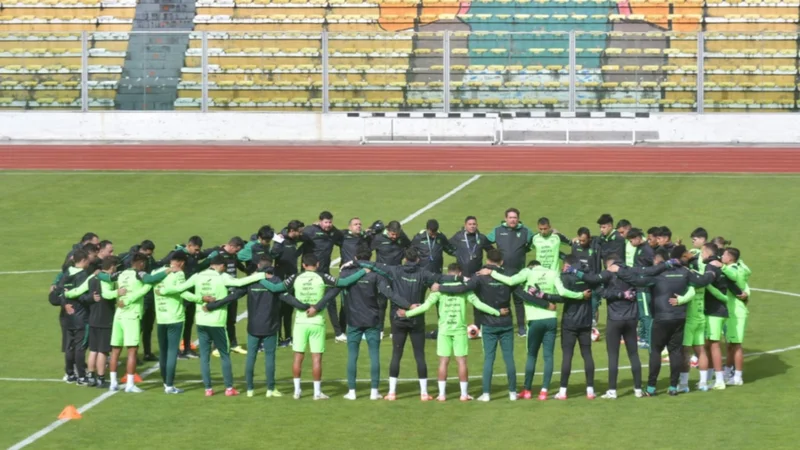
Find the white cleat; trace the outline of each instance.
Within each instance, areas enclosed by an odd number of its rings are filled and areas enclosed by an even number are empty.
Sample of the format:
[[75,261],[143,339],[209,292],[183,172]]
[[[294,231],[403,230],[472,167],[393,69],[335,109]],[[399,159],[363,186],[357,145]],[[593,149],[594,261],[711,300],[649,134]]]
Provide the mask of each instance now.
[[109,391],[117,391],[119,390],[119,386],[118,383],[111,383],[109,386]]
[[356,400],[356,394],[353,392],[349,392],[343,396],[344,399],[349,400]]
[[319,394],[315,394],[313,398],[315,400],[325,400],[329,399],[329,396],[321,392]]
[[743,380],[741,379],[731,379],[725,383],[728,386],[742,386],[743,384]]
[[301,398],[301,390],[295,390],[293,396],[294,399],[296,400]]
[[370,396],[370,400],[379,400],[383,399],[383,396],[379,393],[372,393]]
[[335,337],[335,343],[347,343],[347,338],[346,334],[343,333]]
[[634,394],[636,398],[643,398],[644,396],[644,394],[642,390],[640,389],[634,389]]
[[130,385],[132,386],[126,386],[125,391],[127,393],[143,393],[144,391],[140,388],[134,385]]
[[173,387],[169,387],[165,389],[165,393],[168,394],[180,394],[184,392],[182,389],[180,389]]
[[489,393],[484,393],[476,399],[478,400],[476,401],[483,402],[488,402],[491,400],[490,395]]
[[689,393],[690,391],[690,389],[688,385],[679,385],[677,389],[678,392],[681,393]]
[[606,399],[617,399],[617,395],[616,392],[608,391],[606,393],[601,396],[601,398]]
[[518,397],[517,393],[515,392],[509,392],[509,400],[512,401],[517,401]]

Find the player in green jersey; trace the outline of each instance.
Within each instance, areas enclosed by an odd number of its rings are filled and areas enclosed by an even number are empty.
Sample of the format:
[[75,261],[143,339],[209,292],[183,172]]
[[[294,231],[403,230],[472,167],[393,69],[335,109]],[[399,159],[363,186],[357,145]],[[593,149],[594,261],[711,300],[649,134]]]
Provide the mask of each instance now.
[[[438,304],[439,318],[438,324],[437,351],[440,360],[438,373],[439,395],[437,400],[441,402],[446,400],[445,392],[448,368],[450,358],[455,356],[457,362],[461,393],[460,401],[468,401],[473,399],[468,393],[468,371],[467,367],[468,343],[466,316],[468,303],[484,313],[496,316],[509,315],[509,308],[504,308],[499,311],[485,304],[472,292],[461,294],[444,294],[440,292],[432,292],[422,305],[406,312],[402,310],[397,311],[400,317],[413,317],[423,314],[434,305]],[[457,263],[453,263],[448,266],[448,276],[461,277],[461,268]]]
[[[691,358],[696,354],[698,367],[700,374],[700,381],[698,387],[701,391],[708,391],[707,385],[709,361],[705,346],[707,319],[705,313],[705,305],[706,287],[696,287],[694,295],[688,300],[683,336],[684,358],[683,370],[679,376],[678,392],[689,392],[689,371]],[[698,275],[702,275],[707,271],[703,256],[711,250],[704,250],[697,259],[695,270]],[[696,258],[693,252],[688,251],[680,258],[683,266],[690,267],[690,261]]]
[[743,384],[743,351],[742,347],[749,311],[747,306],[750,298],[750,291],[748,280],[752,270],[740,259],[740,252],[737,248],[727,247],[722,254],[722,273],[729,279],[742,291],[742,295],[736,296],[729,290],[728,294],[729,316],[726,322],[726,339],[728,343],[728,364],[734,363],[732,373],[726,384],[733,386],[739,386]]
[[[205,389],[205,396],[215,395],[211,383],[210,368],[211,346],[213,342],[221,358],[226,397],[240,394],[233,386],[233,378],[230,360],[230,343],[226,329],[228,310],[224,308],[217,310],[209,311],[204,307],[196,309],[196,317],[197,331],[200,348],[201,373]],[[194,293],[185,293],[182,297],[199,304],[207,303],[225,298],[228,294],[228,287],[238,287],[258,281],[266,277],[265,273],[258,272],[244,278],[235,278],[225,272],[229,259],[222,255],[216,255],[210,262],[210,268],[194,275],[184,282],[170,287],[162,287],[156,293],[162,296],[174,295],[194,287]]]
[[538,232],[533,237],[531,243],[531,249],[535,250],[535,258],[543,267],[554,271],[559,272],[561,267],[560,249],[561,245],[570,245],[571,241],[567,237],[553,229],[548,218],[543,217],[538,220]]

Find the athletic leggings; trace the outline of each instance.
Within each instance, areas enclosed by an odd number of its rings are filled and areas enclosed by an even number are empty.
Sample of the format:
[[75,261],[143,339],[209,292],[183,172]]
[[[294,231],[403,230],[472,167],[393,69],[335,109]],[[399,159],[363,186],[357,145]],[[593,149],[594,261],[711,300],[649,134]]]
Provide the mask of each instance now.
[[65,351],[65,372],[70,375],[75,375],[79,378],[84,378],[86,375],[86,360],[85,355],[88,336],[86,328],[72,329],[67,330],[67,347]]
[[292,319],[294,308],[290,305],[284,302],[280,302],[280,310],[281,318],[283,325],[283,338],[284,340],[288,339],[292,337]]
[[629,359],[634,380],[634,389],[641,389],[642,378],[641,369],[641,364],[638,353],[637,332],[638,319],[626,320],[613,320],[609,319],[607,322],[606,333],[606,341],[609,365],[609,377],[608,386],[610,390],[616,390],[617,386],[619,359],[620,341],[621,337],[624,338],[625,344]]
[[561,340],[562,358],[560,388],[567,388],[570,375],[575,344],[579,343],[581,355],[583,359],[587,387],[593,387],[595,367],[591,349],[592,344],[591,337],[591,327],[581,328],[574,329],[562,326],[561,331]]
[[182,336],[183,344],[184,351],[187,352],[191,350],[192,334],[192,328],[194,324],[194,320],[196,309],[196,305],[194,302],[184,301],[185,315],[185,319],[184,323]]
[[247,338],[247,353],[245,374],[247,389],[254,390],[254,373],[257,356],[259,352],[259,347],[263,344],[264,351],[266,382],[268,390],[275,390],[275,356],[278,343],[277,335],[263,336],[253,336],[248,333]]
[[528,321],[527,341],[527,356],[524,386],[525,390],[531,390],[532,383],[534,375],[540,347],[543,348],[544,363],[544,372],[543,376],[542,389],[547,390],[551,381],[554,367],[554,352],[557,328],[557,319],[555,317],[544,319]]
[[653,321],[651,336],[652,345],[650,354],[648,384],[649,387],[656,387],[657,381],[661,367],[661,353],[666,346],[669,353],[670,375],[670,387],[677,387],[679,382],[679,377],[683,367],[683,339],[685,319],[674,319],[672,320]]
[[[337,302],[334,298],[328,304],[326,308],[332,325],[334,329],[335,336],[343,335],[344,322],[344,318],[345,312],[343,307],[340,312],[337,309]],[[343,304],[343,297],[339,304]]]
[[182,334],[183,323],[174,323],[170,324],[157,324],[157,335],[159,347],[159,367],[162,380],[166,386],[174,386],[174,381],[179,345]]
[[149,300],[145,299],[144,303],[143,314],[141,321],[141,330],[142,336],[141,340],[143,351],[145,355],[152,355],[152,336],[155,324],[156,316],[154,298]]
[[400,366],[400,361],[403,355],[406,339],[410,337],[412,347],[417,366],[418,378],[426,380],[428,376],[425,358],[425,332],[424,323],[420,322],[416,323],[408,323],[392,321],[391,327],[393,346],[392,356],[389,371],[389,376],[395,378],[399,376]]
[[380,339],[380,332],[377,327],[352,327],[348,325],[346,330],[348,341],[347,381],[349,389],[356,389],[357,369],[357,365],[362,337],[366,337],[370,361],[370,367],[371,389],[378,389],[379,385],[380,371],[380,357],[379,353]]
[[238,311],[238,300],[235,300],[227,305],[227,310],[226,331],[229,343],[229,348],[238,346],[238,341],[236,335],[236,327]]

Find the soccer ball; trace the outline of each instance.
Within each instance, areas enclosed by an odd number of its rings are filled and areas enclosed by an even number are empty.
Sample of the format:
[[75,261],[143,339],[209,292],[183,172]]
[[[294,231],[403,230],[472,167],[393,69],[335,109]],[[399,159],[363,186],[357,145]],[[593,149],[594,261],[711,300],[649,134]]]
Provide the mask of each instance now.
[[591,340],[594,342],[596,342],[600,340],[601,336],[599,330],[596,328],[592,328],[591,335]]
[[468,337],[471,339],[475,339],[479,338],[481,334],[480,332],[480,328],[474,324],[470,324],[467,328]]
[[697,368],[699,365],[699,360],[697,356],[693,354],[690,360],[690,366],[693,368]]

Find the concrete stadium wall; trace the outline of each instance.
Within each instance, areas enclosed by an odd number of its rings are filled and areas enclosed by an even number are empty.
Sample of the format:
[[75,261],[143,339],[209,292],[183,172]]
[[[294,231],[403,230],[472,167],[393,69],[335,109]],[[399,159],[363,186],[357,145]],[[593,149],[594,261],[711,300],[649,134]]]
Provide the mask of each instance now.
[[[253,141],[296,142],[305,144],[317,142],[357,142],[364,133],[372,139],[425,140],[429,134],[436,140],[463,140],[488,141],[497,126],[495,119],[370,119],[350,118],[343,114],[252,113],[102,112],[87,113],[67,112],[0,112],[0,141]],[[800,114],[715,114],[711,115],[663,114],[640,119],[513,119],[504,121],[503,126],[507,140],[562,140],[566,130],[570,130],[572,140],[591,141],[630,140],[631,131],[636,130],[637,141],[675,143],[800,143]]]

